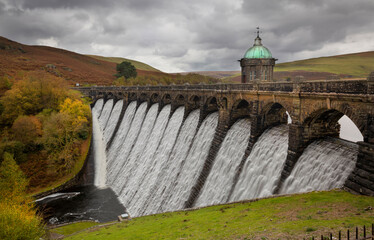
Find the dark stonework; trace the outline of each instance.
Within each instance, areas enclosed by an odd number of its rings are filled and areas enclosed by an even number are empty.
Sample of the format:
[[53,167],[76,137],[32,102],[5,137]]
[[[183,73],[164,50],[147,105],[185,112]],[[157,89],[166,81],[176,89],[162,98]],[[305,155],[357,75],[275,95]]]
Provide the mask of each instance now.
[[[242,79],[241,83],[252,83],[257,79],[260,81],[273,81],[273,70],[275,63],[276,59],[272,58],[268,59],[248,59],[244,58],[240,60],[240,64],[242,68]],[[252,75],[251,74],[252,71]]]

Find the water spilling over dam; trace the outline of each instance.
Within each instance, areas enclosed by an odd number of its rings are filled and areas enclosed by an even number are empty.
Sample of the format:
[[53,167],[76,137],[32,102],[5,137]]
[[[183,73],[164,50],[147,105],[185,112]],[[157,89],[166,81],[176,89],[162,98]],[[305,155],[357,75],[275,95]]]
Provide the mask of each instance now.
[[[254,143],[251,139],[251,131],[252,119],[239,117],[223,135],[222,141],[217,144],[218,125],[219,115],[217,111],[213,111],[202,117],[200,110],[187,111],[186,107],[171,108],[170,103],[165,105],[131,102],[126,107],[122,100],[118,101],[98,99],[92,109],[94,125],[100,127],[93,134],[102,132],[101,148],[95,150],[106,149],[105,154],[98,161],[98,165],[105,166],[99,161],[105,161],[106,186],[112,188],[132,217],[182,209],[189,206],[197,207],[268,196],[272,195],[281,178],[282,170],[286,164],[290,125],[279,124],[264,131]],[[355,167],[358,150],[357,144],[333,138],[324,138],[313,142],[305,149],[279,191],[281,193],[289,193],[331,189],[341,187]],[[95,174],[95,184],[102,187],[102,174]],[[216,148],[216,154],[211,154],[211,148]]]

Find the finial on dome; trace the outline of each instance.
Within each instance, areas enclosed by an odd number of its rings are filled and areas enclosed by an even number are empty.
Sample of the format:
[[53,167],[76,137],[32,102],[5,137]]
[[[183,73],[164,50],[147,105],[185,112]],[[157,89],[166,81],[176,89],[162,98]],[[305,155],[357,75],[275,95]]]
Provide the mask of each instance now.
[[255,28],[257,29],[256,34],[257,32],[257,36],[254,42],[254,45],[252,46],[261,46],[262,45],[260,35],[259,37],[260,32],[260,28],[259,27]]

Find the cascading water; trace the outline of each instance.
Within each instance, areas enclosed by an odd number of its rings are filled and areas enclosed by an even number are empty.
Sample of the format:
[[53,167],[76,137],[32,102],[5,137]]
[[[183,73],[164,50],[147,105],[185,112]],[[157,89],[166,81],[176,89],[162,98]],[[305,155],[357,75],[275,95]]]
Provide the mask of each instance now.
[[[136,192],[130,203],[131,206],[130,213],[137,215],[143,215],[148,214],[146,211],[146,206],[150,206],[150,212],[154,212],[153,211],[152,207],[154,207],[153,203],[148,200],[154,192],[154,185],[164,184],[156,181],[158,175],[164,173],[163,169],[167,166],[165,166],[166,159],[168,159],[178,134],[181,125],[183,120],[184,111],[184,107],[179,107],[174,113],[170,119],[167,126],[165,130],[161,141],[158,147],[156,152],[149,157],[144,163],[145,168],[144,168],[142,180],[138,187],[139,191]],[[160,113],[160,117],[162,116]]]
[[165,208],[164,199],[170,199],[173,194],[175,194],[173,190],[173,184],[176,180],[182,168],[187,155],[194,138],[197,128],[199,120],[200,110],[193,110],[188,116],[184,122],[181,128],[177,138],[175,144],[169,157],[165,162],[156,179],[152,194],[148,200],[148,205],[146,206],[145,213],[148,214],[152,214],[156,213],[163,212]]
[[263,133],[255,144],[242,170],[241,174],[232,194],[229,201],[235,201],[270,196],[272,193],[280,176],[287,156],[288,142],[288,126],[285,125],[281,125],[267,130]]
[[92,111],[95,111],[96,112],[96,116],[99,117],[100,117],[101,112],[103,107],[104,101],[103,99],[98,99],[95,103],[94,108],[93,106]]
[[141,129],[146,112],[147,108],[147,102],[143,102],[139,107],[136,112],[126,137],[122,143],[115,151],[115,156],[114,164],[109,173],[108,180],[113,189],[116,193],[121,186],[119,182],[117,181],[118,177],[121,177],[121,169],[125,168],[128,160],[127,158],[132,148],[133,144],[134,144]]
[[200,195],[195,204],[196,207],[222,203],[227,202],[228,195],[230,192],[237,169],[245,153],[250,135],[250,121],[247,119],[243,119],[236,122],[229,130],[221,146],[205,184],[201,191]]
[[111,114],[111,113],[113,106],[113,99],[109,99],[105,104],[103,108],[99,118],[98,118],[101,130],[103,131],[104,130],[108,120]]
[[93,140],[94,162],[94,185],[100,188],[104,188],[106,185],[106,162],[105,145],[103,139],[103,135],[100,126],[98,118],[98,112],[101,110],[98,108],[102,107],[102,104],[96,105],[95,103],[95,106],[92,111],[92,116],[93,136]]
[[140,162],[139,158],[140,158],[143,151],[146,145],[155,123],[157,117],[159,105],[154,103],[149,110],[144,120],[144,124],[143,124],[140,132],[127,160],[123,165],[119,171],[118,175],[114,176],[115,178],[110,180],[113,182],[117,182],[115,190],[117,194],[120,194],[121,189],[127,184],[134,173],[139,166]]
[[111,138],[114,131],[117,123],[119,119],[123,105],[123,100],[119,100],[114,106],[105,128],[104,135],[104,139],[106,143],[107,144],[110,139]]
[[296,164],[290,176],[286,179],[280,192],[285,194],[288,193],[292,193],[305,192],[317,190],[327,190],[342,187],[349,174],[353,171],[357,159],[358,149],[356,144],[339,139],[331,138],[328,138],[315,141],[306,148]]
[[167,211],[179,209],[183,209],[185,201],[188,199],[191,190],[198,178],[209,152],[210,147],[212,143],[218,122],[218,113],[216,112],[207,116],[201,125],[196,135],[192,145],[181,169],[180,170],[179,175],[174,184],[176,184],[172,190],[173,194],[169,196],[170,198],[166,200],[162,207]]
[[129,180],[126,184],[122,186],[118,194],[120,200],[127,208],[131,216],[139,216],[139,210],[137,204],[134,198],[138,191],[144,191],[140,188],[142,183],[150,172],[151,170],[151,162],[152,158],[156,152],[164,133],[166,127],[168,123],[171,107],[170,105],[166,105],[161,111],[158,116],[155,123],[147,142],[145,146],[143,141],[142,143],[143,149],[142,153],[136,161],[138,166],[133,171]]
[[122,163],[120,162],[121,160],[118,155],[118,152],[123,144],[126,137],[132,121],[135,114],[136,108],[136,102],[134,101],[129,104],[124,115],[119,128],[110,147],[107,151],[107,184],[113,179],[112,172],[116,170],[116,168],[120,167]]

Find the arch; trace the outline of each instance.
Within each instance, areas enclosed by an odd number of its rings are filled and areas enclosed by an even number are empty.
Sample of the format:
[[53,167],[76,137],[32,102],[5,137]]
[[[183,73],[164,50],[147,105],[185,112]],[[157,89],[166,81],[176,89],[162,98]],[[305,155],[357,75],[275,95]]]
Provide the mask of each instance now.
[[273,102],[268,104],[262,109],[261,114],[263,118],[263,123],[264,129],[281,124],[287,124],[288,122],[288,117],[286,108],[281,104],[277,102]]
[[363,132],[364,126],[357,121],[357,119],[353,119],[348,116],[341,111],[334,109],[321,108],[313,112],[304,120],[303,124],[305,135],[308,139],[308,140],[312,140],[318,138],[326,136],[339,137],[340,133],[340,126],[339,121],[344,115],[348,117],[356,126],[360,132],[363,137],[365,132]]
[[162,99],[163,104],[170,104],[171,103],[171,99],[172,99],[170,94],[164,94],[162,98]]
[[216,105],[217,107],[217,98],[215,97],[209,97],[206,102],[206,105],[209,106]]
[[155,103],[159,101],[159,94],[158,93],[154,93],[152,94],[150,100],[151,98],[151,103]]
[[185,97],[181,94],[180,94],[176,96],[175,100],[178,101],[184,101]]
[[232,106],[230,113],[230,117],[229,126],[233,125],[238,119],[245,118],[249,118],[252,108],[251,104],[246,100],[244,99],[237,99]]
[[207,113],[209,113],[213,112],[218,111],[218,107],[217,98],[213,96],[210,97],[209,96],[205,102],[204,107],[204,108]]

